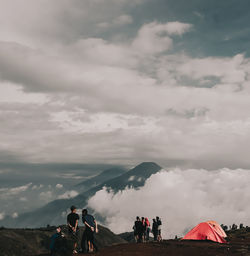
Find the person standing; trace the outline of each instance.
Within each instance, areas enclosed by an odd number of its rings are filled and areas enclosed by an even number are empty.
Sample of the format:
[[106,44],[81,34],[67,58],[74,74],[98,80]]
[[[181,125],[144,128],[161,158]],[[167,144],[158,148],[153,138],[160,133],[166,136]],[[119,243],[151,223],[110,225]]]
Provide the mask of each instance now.
[[161,219],[157,216],[156,219],[158,231],[157,241],[159,242],[162,241],[161,230],[162,223]]
[[72,213],[68,214],[67,219],[68,230],[74,243],[73,248],[73,253],[76,254],[77,254],[77,250],[76,252],[78,239],[79,229],[78,225],[79,219],[79,215],[76,213],[77,209],[75,206],[71,206],[71,212]]
[[146,240],[146,232],[147,226],[146,225],[146,221],[144,217],[142,217],[142,241],[145,242]]
[[153,218],[152,231],[154,237],[154,241],[157,241],[158,235],[158,225],[155,218],[154,220]]
[[146,228],[146,241],[149,241],[150,225],[150,223],[148,219],[149,218],[145,218]]
[[134,228],[135,232],[134,232],[136,236],[136,241],[137,243],[141,243],[142,242],[143,232],[143,226],[142,222],[139,217],[138,215],[136,218],[136,220],[134,224]]
[[82,239],[82,251],[85,252],[86,252],[85,242],[87,241],[88,247],[88,252],[93,252],[94,248],[97,253],[98,249],[98,248],[95,242],[94,234],[97,233],[98,233],[98,226],[96,221],[94,217],[88,213],[87,209],[83,209],[82,212],[82,220],[84,225],[85,223],[85,228]]

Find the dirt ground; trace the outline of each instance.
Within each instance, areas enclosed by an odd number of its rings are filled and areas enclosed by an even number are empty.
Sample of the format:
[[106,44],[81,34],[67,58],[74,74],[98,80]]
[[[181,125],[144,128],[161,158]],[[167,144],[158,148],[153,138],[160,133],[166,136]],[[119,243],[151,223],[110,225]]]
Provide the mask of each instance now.
[[[207,241],[184,241],[168,240],[161,243],[155,243],[153,242],[145,244],[130,244],[116,245],[111,247],[107,247],[101,250],[97,253],[91,254],[98,256],[164,256],[185,256],[210,256],[233,255],[237,256],[248,255],[250,256],[250,244],[242,243],[238,242],[233,244],[220,244]],[[80,256],[87,254],[78,254]]]
[[[209,241],[180,240],[165,240],[160,243],[153,242],[137,244],[135,243],[119,244],[108,247],[103,248],[97,253],[92,253],[88,255],[105,256],[170,256],[220,256],[224,255],[231,256],[231,255],[238,256],[250,256],[250,229],[243,229],[239,230],[228,232],[228,244],[221,244]],[[82,256],[87,254],[76,254]]]

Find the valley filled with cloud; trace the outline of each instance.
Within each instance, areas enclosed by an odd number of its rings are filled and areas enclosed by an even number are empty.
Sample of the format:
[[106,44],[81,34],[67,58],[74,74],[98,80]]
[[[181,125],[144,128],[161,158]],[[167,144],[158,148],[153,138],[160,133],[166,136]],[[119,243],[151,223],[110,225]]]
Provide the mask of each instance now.
[[250,221],[249,213],[250,207],[248,203],[250,199],[249,192],[250,171],[239,169],[235,170],[223,169],[213,171],[209,171],[202,169],[191,169],[185,170],[175,169],[168,171],[163,170],[151,176],[146,182],[144,186],[138,189],[128,187],[124,190],[117,193],[104,188],[96,193],[88,202],[88,206],[95,210],[95,213],[106,218],[105,224],[116,233],[131,232],[136,216],[142,216],[150,218],[151,226],[153,217],[160,216],[162,220],[162,227],[163,237],[171,238],[183,236],[191,229],[199,223],[210,220],[215,220],[222,224],[229,226],[234,223],[238,225],[241,223],[247,225]]

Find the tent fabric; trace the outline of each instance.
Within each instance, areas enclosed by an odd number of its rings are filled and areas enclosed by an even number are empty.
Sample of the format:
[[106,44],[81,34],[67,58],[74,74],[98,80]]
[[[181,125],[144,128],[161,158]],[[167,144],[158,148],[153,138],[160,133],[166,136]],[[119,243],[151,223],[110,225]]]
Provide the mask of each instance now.
[[220,243],[226,243],[226,241],[223,236],[220,235],[217,231],[214,226],[206,222],[204,222],[199,224],[190,231],[184,236],[183,240],[209,240]]
[[227,236],[225,232],[221,227],[216,221],[207,221],[208,224],[213,226],[213,227],[219,235],[223,237],[224,238],[228,237]]

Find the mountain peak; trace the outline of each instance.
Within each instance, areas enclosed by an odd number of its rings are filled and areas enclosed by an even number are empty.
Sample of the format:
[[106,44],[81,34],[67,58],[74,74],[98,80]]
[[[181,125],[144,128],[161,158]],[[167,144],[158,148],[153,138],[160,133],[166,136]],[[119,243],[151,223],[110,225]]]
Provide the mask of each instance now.
[[151,174],[153,174],[161,170],[163,168],[157,164],[153,162],[142,162],[142,163],[133,168],[130,172],[137,173],[137,175],[142,175],[142,176],[146,175],[147,176]]
[[161,168],[161,169],[163,168],[156,163],[154,162],[142,162],[142,163],[136,166],[135,168],[140,167],[146,168],[144,167],[151,168]]

